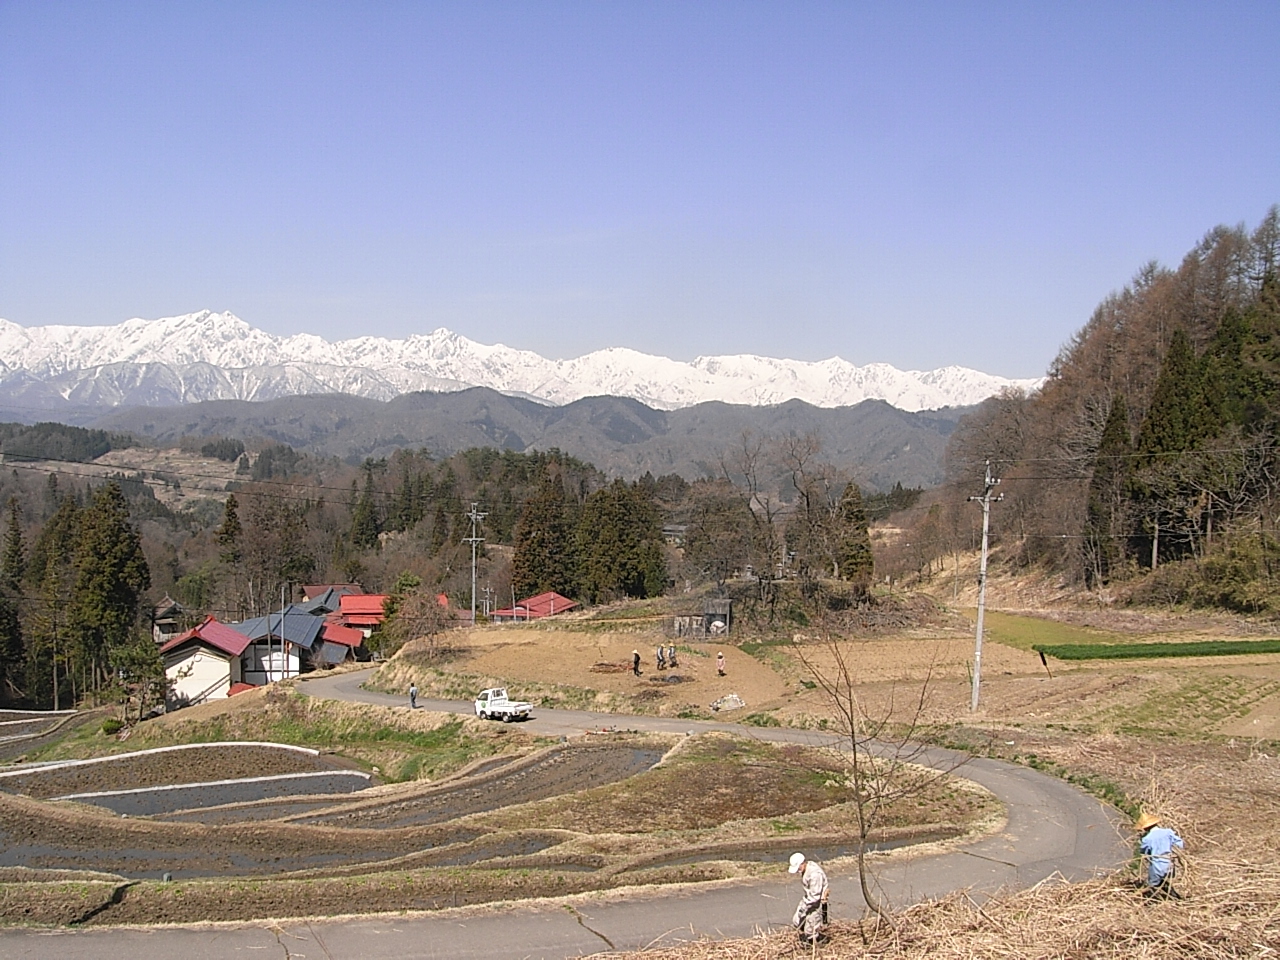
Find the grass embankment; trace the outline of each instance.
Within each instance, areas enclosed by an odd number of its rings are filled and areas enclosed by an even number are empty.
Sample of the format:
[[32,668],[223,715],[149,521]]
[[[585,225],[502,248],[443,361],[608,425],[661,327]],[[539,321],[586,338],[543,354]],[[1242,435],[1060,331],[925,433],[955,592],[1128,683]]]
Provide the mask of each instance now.
[[27,759],[44,761],[85,758],[180,744],[231,741],[263,741],[309,747],[347,758],[359,767],[375,770],[384,780],[395,781],[436,778],[500,750],[503,744],[470,730],[471,723],[458,718],[424,711],[409,712],[369,705],[344,703],[307,697],[288,687],[275,687],[241,694],[224,703],[192,708],[137,726],[126,741],[102,733],[100,726],[84,727],[30,755]]

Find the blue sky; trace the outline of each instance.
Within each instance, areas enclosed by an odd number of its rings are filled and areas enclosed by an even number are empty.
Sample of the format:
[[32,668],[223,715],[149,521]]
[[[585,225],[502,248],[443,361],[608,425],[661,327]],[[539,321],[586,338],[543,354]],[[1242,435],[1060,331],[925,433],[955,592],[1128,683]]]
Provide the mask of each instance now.
[[953,362],[1008,376],[1038,376],[1102,298],[1153,258],[1173,265],[1213,225],[1257,222],[1280,195],[1280,3],[261,3],[93,3],[0,1],[0,316],[25,325],[104,322],[225,309],[272,333],[403,336],[445,326],[471,338],[567,357],[614,345],[675,357],[743,353],[931,368]]

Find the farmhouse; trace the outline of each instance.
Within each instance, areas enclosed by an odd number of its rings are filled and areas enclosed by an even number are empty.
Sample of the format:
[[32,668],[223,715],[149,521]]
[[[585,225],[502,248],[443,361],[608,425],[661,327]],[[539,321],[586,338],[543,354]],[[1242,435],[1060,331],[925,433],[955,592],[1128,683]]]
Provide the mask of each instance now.
[[230,696],[234,686],[244,682],[242,656],[251,643],[249,637],[209,616],[198,626],[167,641],[160,649],[166,675],[171,685],[169,706],[185,706]]
[[300,605],[292,604],[282,610],[234,624],[235,629],[248,637],[251,643],[244,656],[244,681],[256,686],[295,676],[314,665],[314,655],[319,652],[320,636],[326,622]]
[[386,618],[384,606],[388,596],[379,594],[343,594],[340,598],[337,622],[343,626],[361,631],[365,638],[369,637],[375,628],[382,624]]
[[538,619],[563,613],[577,608],[581,605],[553,591],[549,591],[523,600],[511,607],[494,611],[490,615],[495,622],[514,622]]
[[153,610],[151,615],[152,631],[153,638],[158,646],[162,646],[176,636],[183,632],[182,623],[188,612],[181,604],[166,595],[163,599]]

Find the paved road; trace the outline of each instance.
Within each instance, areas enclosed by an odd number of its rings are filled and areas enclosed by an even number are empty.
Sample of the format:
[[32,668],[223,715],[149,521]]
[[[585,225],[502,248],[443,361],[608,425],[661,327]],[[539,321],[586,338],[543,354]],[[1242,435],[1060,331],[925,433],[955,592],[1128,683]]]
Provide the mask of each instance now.
[[[67,960],[135,960],[140,957],[196,955],[211,957],[272,956],[367,960],[561,958],[705,936],[745,936],[760,928],[787,923],[798,897],[798,884],[779,880],[736,883],[690,891],[584,897],[571,905],[530,905],[450,911],[427,915],[172,929],[55,931],[0,931],[0,957],[58,957]],[[896,906],[966,888],[979,900],[1002,887],[1024,888],[1056,874],[1078,880],[1118,866],[1129,856],[1115,811],[1061,781],[1013,764],[969,758],[958,773],[994,792],[1006,806],[1009,820],[1004,830],[950,853],[898,857],[876,870],[885,896]],[[781,742],[831,742],[818,733],[717,723],[543,709],[524,725],[531,733],[568,736],[611,727],[666,732],[718,729]],[[407,699],[360,689],[363,672],[309,679],[301,688],[311,695],[408,708]],[[854,878],[837,872],[832,879],[832,913],[840,917],[858,916],[864,908]],[[952,751],[930,750],[922,761],[945,769],[965,759]],[[420,708],[469,713],[471,704],[419,699]]]

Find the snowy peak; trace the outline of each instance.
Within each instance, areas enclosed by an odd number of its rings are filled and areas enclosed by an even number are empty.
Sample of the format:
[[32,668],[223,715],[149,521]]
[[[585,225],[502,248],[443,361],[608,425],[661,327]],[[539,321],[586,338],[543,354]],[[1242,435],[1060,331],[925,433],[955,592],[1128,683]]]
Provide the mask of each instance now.
[[799,399],[820,407],[839,407],[877,398],[907,411],[973,404],[1007,389],[1036,390],[1041,380],[1011,380],[956,366],[929,371],[900,371],[884,363],[858,367],[837,357],[811,362],[742,355],[698,358],[688,363],[614,347],[568,360],[549,360],[529,351],[477,343],[444,328],[398,340],[369,336],[331,343],[310,333],[281,338],[257,329],[229,312],[206,311],[155,320],[132,319],[114,326],[65,326],[25,327],[0,319],[0,389],[101,405],[172,405],[214,399],[266,399],[308,393],[347,393],[380,399],[415,390],[457,390],[478,385],[562,405],[587,396],[627,396],[659,409],[676,409],[712,400],[759,406]]

